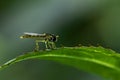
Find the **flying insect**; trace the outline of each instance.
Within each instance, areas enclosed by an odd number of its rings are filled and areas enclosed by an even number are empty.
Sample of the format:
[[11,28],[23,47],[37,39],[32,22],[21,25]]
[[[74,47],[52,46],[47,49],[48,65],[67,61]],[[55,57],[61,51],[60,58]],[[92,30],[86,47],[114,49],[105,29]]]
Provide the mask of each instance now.
[[39,42],[45,43],[46,50],[47,49],[55,49],[56,47],[55,42],[57,42],[59,36],[57,35],[46,33],[41,34],[35,33],[30,33],[26,32],[21,36],[20,37],[21,39],[26,38],[36,39],[35,40],[35,42],[36,46],[35,51],[39,51]]

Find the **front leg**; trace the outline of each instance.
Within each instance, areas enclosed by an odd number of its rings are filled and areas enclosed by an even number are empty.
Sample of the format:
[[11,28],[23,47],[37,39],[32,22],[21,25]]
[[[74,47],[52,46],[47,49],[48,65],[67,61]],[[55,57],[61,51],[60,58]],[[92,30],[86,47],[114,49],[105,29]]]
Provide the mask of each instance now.
[[55,49],[56,47],[54,42],[48,42],[48,45],[50,49]]
[[52,45],[53,49],[56,49],[56,46],[54,42],[52,42]]

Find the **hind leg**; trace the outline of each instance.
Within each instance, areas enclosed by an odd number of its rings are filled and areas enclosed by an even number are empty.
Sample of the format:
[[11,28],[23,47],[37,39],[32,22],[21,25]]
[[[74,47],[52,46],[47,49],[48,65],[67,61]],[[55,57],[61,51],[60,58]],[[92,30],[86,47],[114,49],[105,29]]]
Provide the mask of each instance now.
[[37,40],[36,39],[35,44],[36,44],[35,51],[39,51],[39,41]]

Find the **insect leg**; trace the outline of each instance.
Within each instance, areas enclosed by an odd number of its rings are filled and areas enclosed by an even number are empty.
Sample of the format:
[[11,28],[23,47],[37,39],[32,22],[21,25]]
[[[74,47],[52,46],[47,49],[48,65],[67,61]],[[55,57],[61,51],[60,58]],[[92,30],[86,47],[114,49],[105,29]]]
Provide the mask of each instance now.
[[45,41],[45,44],[47,50],[48,48],[48,41]]
[[38,51],[39,51],[39,43],[38,45],[39,41],[37,39],[35,42],[36,46],[35,50]]
[[48,42],[49,48],[51,49],[55,49],[56,47],[54,42]]
[[50,50],[52,48],[51,43],[52,42],[48,42],[48,46]]
[[55,49],[56,47],[55,43],[53,42],[51,43],[52,49]]

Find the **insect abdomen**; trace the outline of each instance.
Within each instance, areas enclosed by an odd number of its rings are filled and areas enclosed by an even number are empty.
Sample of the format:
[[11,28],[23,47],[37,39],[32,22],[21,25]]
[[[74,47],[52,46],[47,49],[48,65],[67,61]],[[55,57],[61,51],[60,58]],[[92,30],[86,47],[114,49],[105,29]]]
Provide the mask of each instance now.
[[20,36],[20,38],[33,38],[38,39],[36,38],[42,39],[46,38],[44,36],[36,35],[22,35],[24,36]]

